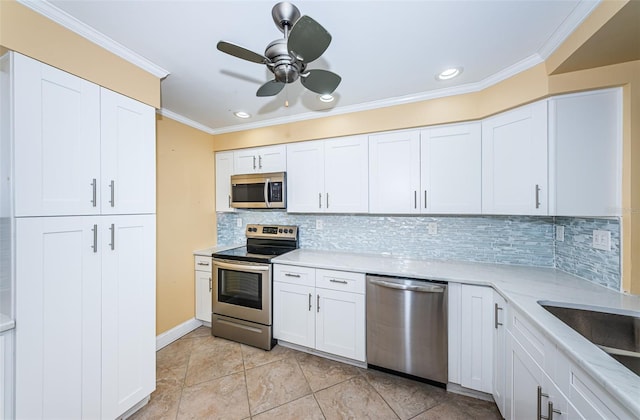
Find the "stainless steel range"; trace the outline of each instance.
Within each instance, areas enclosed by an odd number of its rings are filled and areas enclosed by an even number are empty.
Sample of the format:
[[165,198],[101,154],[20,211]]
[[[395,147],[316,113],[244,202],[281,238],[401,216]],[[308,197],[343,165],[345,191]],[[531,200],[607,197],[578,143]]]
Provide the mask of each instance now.
[[212,273],[213,277],[212,300],[212,335],[225,338],[264,349],[270,350],[275,343],[272,337],[272,270],[271,259],[298,248],[298,226],[259,225],[249,224],[246,228],[247,245],[213,254]]

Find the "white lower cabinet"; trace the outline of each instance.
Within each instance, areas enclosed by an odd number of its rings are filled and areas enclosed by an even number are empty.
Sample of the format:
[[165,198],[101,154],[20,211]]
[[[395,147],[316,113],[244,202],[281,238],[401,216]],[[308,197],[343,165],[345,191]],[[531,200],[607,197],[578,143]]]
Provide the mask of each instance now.
[[16,262],[17,291],[16,296],[16,318],[20,320],[16,328],[16,418],[116,418],[145,398],[155,389],[155,215],[99,216],[51,217],[17,219]]
[[365,278],[364,274],[275,264],[274,269],[274,338],[294,344],[318,350],[327,353],[359,361],[365,361]]
[[211,257],[199,256],[195,256],[195,318],[199,320],[211,323],[212,309],[212,261]]
[[493,291],[494,326],[493,331],[493,380],[492,393],[497,406],[504,418],[506,400],[505,396],[506,390],[506,324],[508,307],[507,302],[501,295]]

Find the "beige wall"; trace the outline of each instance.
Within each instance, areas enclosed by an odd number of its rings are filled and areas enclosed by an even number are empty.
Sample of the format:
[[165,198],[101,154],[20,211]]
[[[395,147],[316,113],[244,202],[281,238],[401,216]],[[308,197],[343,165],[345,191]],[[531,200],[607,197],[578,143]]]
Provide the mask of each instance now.
[[194,259],[192,251],[214,245],[216,238],[216,222],[214,208],[214,200],[215,194],[213,140],[210,135],[170,119],[158,116],[157,121],[157,313],[157,335],[195,317],[194,294]]
[[160,79],[46,18],[13,0],[0,0],[0,46],[23,54],[140,101],[160,109]]

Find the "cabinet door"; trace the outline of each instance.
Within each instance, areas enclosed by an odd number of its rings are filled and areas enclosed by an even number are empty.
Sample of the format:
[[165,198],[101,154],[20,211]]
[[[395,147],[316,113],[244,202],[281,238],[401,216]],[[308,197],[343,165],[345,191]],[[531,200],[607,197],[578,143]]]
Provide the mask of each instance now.
[[258,172],[266,173],[273,172],[281,172],[287,170],[286,161],[286,146],[276,145],[278,146],[271,146],[258,149],[257,166]]
[[493,330],[494,325],[493,296],[493,289],[489,287],[462,285],[461,290],[461,360],[460,369],[461,385],[468,388],[488,393],[492,392],[493,382],[492,378],[493,370],[492,366],[493,360]]
[[568,216],[589,216],[596,217],[620,215],[621,202],[622,126],[622,90],[618,88],[554,97],[549,102],[549,131],[550,155],[549,159],[550,183],[550,214]]
[[481,207],[481,126],[479,122],[427,129],[421,132],[421,189],[420,198],[422,211],[428,213],[471,213],[480,214]]
[[155,116],[154,109],[147,105],[106,89],[101,89],[101,170],[102,214],[155,213],[155,194],[156,190],[155,177],[156,172],[155,157]]
[[316,349],[322,351],[360,361],[365,361],[366,335],[365,324],[365,310],[364,295],[317,288],[316,293]]
[[99,86],[19,54],[13,53],[14,64],[13,79],[14,96],[15,216],[67,215],[79,215],[98,214],[100,210],[100,94]]
[[244,174],[253,173],[257,171],[257,153],[256,149],[242,149],[234,152],[234,174]]
[[419,213],[418,191],[420,187],[420,131],[406,131],[401,132],[382,134],[369,136],[369,149],[370,153],[369,166],[369,209],[371,213],[385,213],[390,214]]
[[315,311],[316,305],[314,287],[297,284],[274,282],[273,307],[273,332],[274,338],[307,347],[311,348],[315,348]]
[[354,136],[324,141],[324,150],[325,208],[327,212],[336,213],[367,213],[369,204],[368,199],[369,186],[368,177],[368,149],[367,136]]
[[196,299],[195,304],[195,318],[207,322],[211,323],[212,307],[212,276],[211,272],[201,271],[195,271],[195,295]]
[[101,362],[101,263],[100,258],[101,244],[94,242],[100,226],[98,217],[48,217],[44,218],[22,218],[16,220],[16,275],[17,283],[16,306],[19,323],[16,330],[16,418],[100,418]]
[[311,212],[315,213],[325,211],[324,196],[324,149],[322,140],[290,144],[287,148],[287,212]]
[[482,122],[482,212],[488,214],[507,214],[544,215],[548,214],[547,163],[547,101],[540,101],[487,119]]
[[146,397],[155,389],[155,215],[135,215],[102,217],[101,241],[103,273],[102,294],[102,418],[116,418]]
[[506,419],[530,419],[537,418],[538,408],[537,393],[538,386],[543,386],[544,382],[544,373],[542,369],[525,350],[520,343],[507,332],[506,336],[507,346],[506,345],[507,356],[506,360],[507,364],[506,373],[507,377],[506,410]]
[[505,339],[507,319],[506,313],[507,309],[507,303],[505,299],[493,290],[494,325],[493,332],[493,382],[492,393],[497,406],[501,414],[505,416],[506,368],[506,344]]
[[221,212],[229,212],[236,210],[230,206],[231,200],[231,185],[230,178],[234,171],[234,152],[218,152],[215,156],[216,161],[215,162],[216,167],[215,171],[216,181],[216,211]]

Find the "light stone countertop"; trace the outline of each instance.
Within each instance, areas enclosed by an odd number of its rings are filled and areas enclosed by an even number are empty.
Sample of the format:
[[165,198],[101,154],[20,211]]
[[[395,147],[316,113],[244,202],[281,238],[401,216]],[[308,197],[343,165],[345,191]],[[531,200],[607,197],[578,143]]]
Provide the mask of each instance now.
[[237,244],[239,245],[227,246],[213,246],[206,248],[198,250],[193,251],[194,256],[202,256],[211,257],[214,252],[218,252],[238,247],[244,246],[244,244]]
[[434,280],[490,286],[505,298],[509,304],[527,317],[561,350],[624,406],[640,418],[640,378],[544,309],[537,302],[541,300],[611,308],[616,312],[640,316],[640,296],[629,295],[617,292],[555,269],[470,262],[402,258],[384,255],[298,249],[273,259],[273,263],[317,268]]

